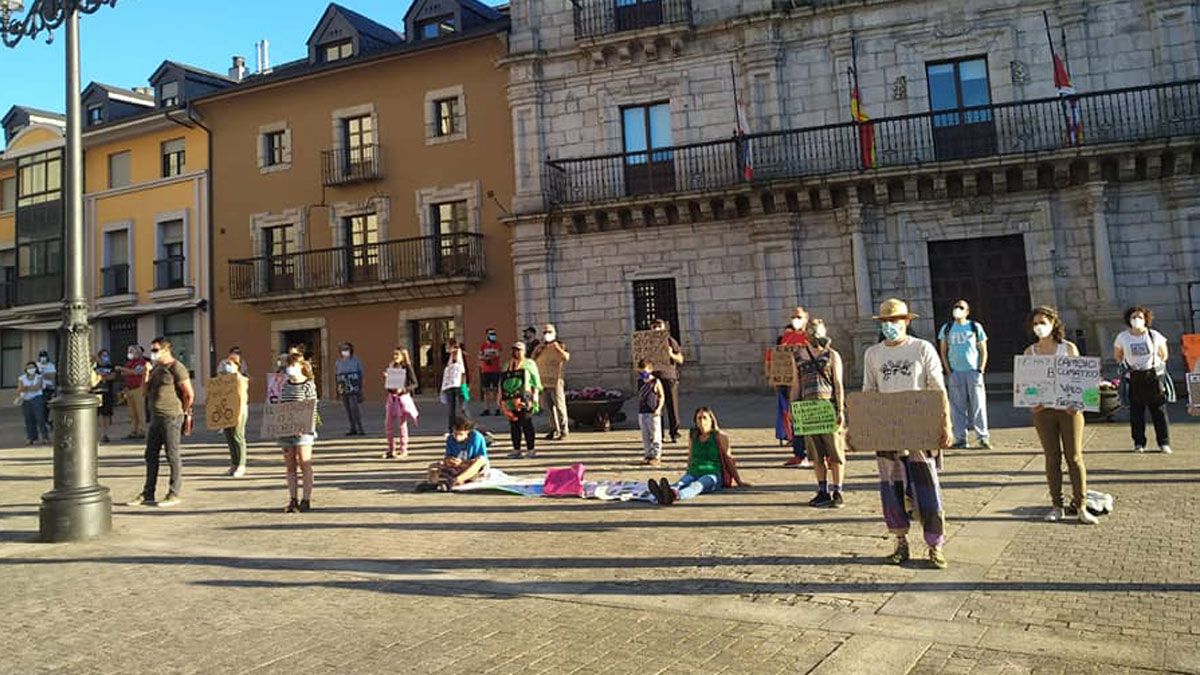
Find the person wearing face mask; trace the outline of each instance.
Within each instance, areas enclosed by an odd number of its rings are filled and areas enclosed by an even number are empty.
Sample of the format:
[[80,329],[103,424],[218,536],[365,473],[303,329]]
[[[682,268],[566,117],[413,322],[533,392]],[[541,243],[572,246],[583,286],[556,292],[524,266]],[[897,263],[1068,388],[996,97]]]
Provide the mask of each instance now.
[[145,438],[147,412],[145,404],[145,393],[144,388],[149,370],[149,364],[145,357],[143,348],[139,345],[130,345],[127,350],[127,360],[125,364],[116,368],[117,373],[121,376],[130,418],[130,430],[127,439]]
[[54,399],[57,387],[57,370],[55,365],[51,360],[48,351],[43,350],[39,352],[38,361],[38,367],[45,383],[44,396],[46,401],[50,401]]
[[[174,357],[171,342],[162,336],[151,342],[150,361],[153,366],[145,386],[146,399],[151,415],[151,421],[146,435],[147,439],[145,456],[146,468],[146,479],[142,492],[126,504],[133,506],[156,504],[160,507],[173,506],[179,502],[182,478],[182,470],[180,450],[182,430],[186,416],[191,414],[194,392],[187,368]],[[165,450],[170,468],[170,488],[165,500],[154,501],[159,470],[160,454]]]
[[364,370],[361,362],[355,354],[353,344],[346,342],[340,345],[340,356],[335,365],[335,373],[337,392],[347,414],[349,425],[347,436],[365,436],[362,421],[361,405],[363,396]]
[[[286,478],[289,495],[289,501],[284,509],[284,513],[306,512],[310,510],[314,479],[312,461],[312,452],[316,437],[316,432],[278,438],[278,443],[284,453]],[[286,378],[280,398],[280,402],[317,401],[317,391],[311,366],[301,354],[293,352],[288,354],[284,372]],[[302,481],[303,492],[298,496],[298,472]],[[316,411],[314,407],[313,429],[316,425]]]
[[247,361],[243,355],[242,352],[238,346],[232,346],[226,356],[236,356],[240,374],[248,377],[249,371]]
[[1168,356],[1168,345],[1165,337],[1152,327],[1153,313],[1145,307],[1136,306],[1125,310],[1124,317],[1128,329],[1120,333],[1114,340],[1114,358],[1126,371],[1123,376],[1127,382],[1131,432],[1135,452],[1145,452],[1146,440],[1146,411],[1149,410],[1154,426],[1157,445],[1161,452],[1168,454],[1172,452],[1169,443],[1169,421],[1165,405],[1167,401],[1161,381],[1165,375]]
[[[656,365],[656,375],[662,382],[665,394],[665,410],[666,414],[663,421],[665,426],[664,437],[669,432],[671,443],[677,443],[680,433],[678,395],[679,397],[678,376],[678,367],[684,363],[684,356],[680,346],[673,336],[667,336],[669,350],[667,363]],[[668,331],[669,327],[667,321],[657,318],[651,325],[651,330]]]
[[[1086,524],[1096,524],[1099,520],[1086,509],[1087,475],[1083,457],[1084,418],[1081,411],[1076,409],[1057,409],[1035,406],[1032,410],[1033,421],[1045,457],[1045,473],[1053,507],[1045,519],[1052,522],[1062,520],[1066,515]],[[1064,339],[1065,331],[1058,311],[1051,307],[1039,306],[1031,311],[1028,325],[1037,340],[1025,350],[1024,355],[1061,356],[1079,356],[1079,351],[1075,344]],[[1064,510],[1062,491],[1062,464],[1066,461],[1073,492],[1070,506]]]
[[[548,440],[566,440],[569,434],[569,420],[567,413],[564,377],[559,377],[556,386],[548,391],[552,418],[552,427],[545,437]],[[570,353],[562,342],[558,339],[555,324],[545,324],[542,335],[543,341],[532,351],[531,358],[536,361],[544,352],[550,351],[564,364],[570,361]]]
[[451,339],[448,344],[448,353],[443,371],[440,392],[440,400],[447,405],[447,432],[452,433],[456,419],[461,416],[469,418],[469,413],[466,405],[469,396],[468,392],[467,371],[461,348],[457,340]]
[[[833,405],[838,426],[844,424],[844,404],[843,365],[840,353],[832,349],[824,321],[816,319],[810,323],[811,344],[797,352],[790,401],[829,400]],[[807,503],[811,506],[821,508],[844,508],[842,485],[845,452],[839,431],[827,434],[798,436],[814,469],[818,490],[816,496]]]
[[18,377],[17,390],[21,403],[27,438],[27,444],[32,446],[40,442],[44,444],[49,444],[49,431],[47,423],[47,408],[44,392],[45,383],[36,363],[31,361],[26,364],[24,374]]
[[973,428],[978,438],[980,446],[985,449],[991,449],[987,420],[986,393],[984,379],[988,361],[987,334],[979,323],[969,318],[970,308],[966,300],[960,299],[953,304],[952,311],[953,321],[942,326],[938,334],[940,355],[944,369],[948,376],[948,387],[955,443],[951,446],[956,449],[968,448],[968,431]]
[[[385,433],[387,438],[388,450],[383,454],[383,459],[404,458],[408,456],[409,423],[416,425],[420,416],[411,394],[419,385],[416,374],[412,366],[408,350],[397,347],[393,353],[393,359],[383,374],[387,388],[387,399],[385,413]],[[397,434],[399,438],[399,451],[396,445]],[[398,381],[388,381],[398,377]]]
[[231,350],[227,356],[218,366],[218,376],[234,376],[238,377],[239,397],[242,403],[236,425],[222,430],[230,453],[230,467],[226,473],[229,477],[239,478],[245,475],[247,456],[247,449],[245,437],[245,429],[248,417],[248,402],[249,380],[243,373],[243,364],[239,354]]
[[661,466],[662,443],[662,430],[661,417],[665,399],[663,385],[654,374],[654,365],[649,359],[641,359],[638,364],[639,386],[638,398],[639,414],[639,425],[642,437],[644,454],[642,465],[656,467]]
[[[792,432],[790,417],[790,386],[776,386],[777,401],[776,436],[781,445],[786,443],[792,445],[793,455],[783,465],[789,468],[809,468],[811,464],[805,451],[803,438],[797,439]],[[809,345],[808,322],[808,314],[804,307],[798,305],[793,311],[788,325],[776,342],[776,346],[791,348],[794,357],[799,350]],[[769,351],[766,367],[769,374],[771,353]]]
[[533,354],[534,352],[541,343],[537,335],[537,329],[533,326],[527,326],[522,333],[522,338],[526,346],[526,354]]
[[116,373],[108,349],[101,349],[97,354],[93,368],[99,381],[93,392],[100,394],[101,402],[98,412],[98,420],[101,433],[101,442],[110,443],[109,432],[114,414]]
[[[501,369],[502,349],[498,341],[498,335],[495,327],[489,327],[486,331],[484,342],[479,346],[479,366],[481,386],[481,393],[483,408],[480,416],[488,416],[492,414],[488,405],[497,399]],[[495,411],[496,416],[501,414],[498,405]]]
[[[509,459],[536,458],[535,440],[536,436],[532,416],[536,414],[540,408],[539,401],[542,390],[539,371],[535,362],[526,356],[524,342],[514,342],[511,348],[512,358],[508,361],[502,379],[499,405],[509,421],[513,452],[508,455]],[[524,438],[526,452],[522,456],[521,439]]]
[[[950,446],[952,435],[948,399],[943,395],[944,428],[939,448],[903,449],[876,452],[879,475],[883,517],[890,533],[896,537],[896,549],[884,560],[893,564],[901,564],[910,558],[907,536],[913,516],[919,514],[931,564],[940,570],[948,567],[943,548],[945,537],[945,517],[939,478],[940,449]],[[879,322],[884,341],[868,348],[864,354],[863,391],[887,393],[926,390],[946,391],[943,373],[937,350],[931,343],[908,335],[908,326],[917,315],[910,313],[906,302],[893,298],[882,302],[878,316],[872,317]],[[853,446],[853,424],[870,424],[869,420],[851,420],[850,440]],[[907,503],[910,498],[914,513],[910,513]]]

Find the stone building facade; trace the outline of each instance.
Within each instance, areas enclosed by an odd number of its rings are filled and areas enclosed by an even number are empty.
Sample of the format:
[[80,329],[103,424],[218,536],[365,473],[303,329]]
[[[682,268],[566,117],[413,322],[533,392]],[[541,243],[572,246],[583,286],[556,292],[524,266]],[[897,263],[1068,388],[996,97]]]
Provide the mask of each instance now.
[[[1126,304],[1147,304],[1174,345],[1191,326],[1200,283],[1200,99],[1196,3],[1181,0],[923,1],[640,0],[632,3],[513,0],[508,60],[516,175],[512,228],[518,325],[553,320],[572,345],[571,384],[628,384],[630,333],[658,315],[670,320],[690,360],[683,377],[692,387],[751,387],[763,382],[761,360],[797,303],[828,321],[834,340],[857,373],[860,354],[876,337],[872,311],[884,297],[903,296],[922,316],[914,330],[932,338],[956,297],[967,297],[993,337],[995,370],[1011,370],[1011,355],[1027,344],[1024,323],[1029,307],[1047,303],[1063,309],[1070,336],[1092,354],[1107,354]],[[1077,97],[1057,98],[1049,34],[1070,70]],[[850,115],[853,67],[870,125],[856,125]]]

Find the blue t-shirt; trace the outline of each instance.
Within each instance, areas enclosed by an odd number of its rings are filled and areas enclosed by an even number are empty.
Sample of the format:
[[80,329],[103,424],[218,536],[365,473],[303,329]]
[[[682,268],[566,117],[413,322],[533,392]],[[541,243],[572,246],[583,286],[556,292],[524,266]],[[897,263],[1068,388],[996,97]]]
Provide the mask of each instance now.
[[947,345],[947,357],[951,370],[957,372],[974,371],[979,369],[979,342],[987,342],[987,336],[981,324],[970,320],[965,323],[951,322],[947,331],[947,326],[943,326],[939,334],[939,340],[945,340]]
[[450,458],[456,458],[464,462],[469,462],[481,457],[487,460],[487,452],[486,441],[482,433],[473,429],[465,441],[461,443],[456,440],[452,433],[447,439],[445,457]]

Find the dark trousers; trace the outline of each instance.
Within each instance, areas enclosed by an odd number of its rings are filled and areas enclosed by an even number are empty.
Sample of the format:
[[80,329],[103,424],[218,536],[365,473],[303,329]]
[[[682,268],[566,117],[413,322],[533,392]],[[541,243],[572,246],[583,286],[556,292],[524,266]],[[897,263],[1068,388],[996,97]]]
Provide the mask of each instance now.
[[145,453],[146,471],[146,480],[142,494],[146,500],[154,500],[160,464],[160,454],[165,449],[170,469],[169,493],[177,495],[181,492],[181,457],[180,452],[182,425],[184,419],[182,415],[169,417],[153,414],[147,433],[147,444]]
[[512,443],[514,451],[520,451],[521,447],[521,439],[523,434],[525,441],[526,449],[530,451],[535,450],[535,430],[532,418],[528,411],[522,411],[517,414],[516,420],[510,420],[510,431]]
[[452,433],[454,429],[454,425],[456,418],[460,415],[469,419],[470,415],[462,396],[461,389],[456,387],[451,389],[444,390],[443,393],[446,397],[448,410],[447,429]]
[[342,397],[343,404],[347,414],[350,427],[350,432],[355,433],[365,434],[362,423],[361,404],[361,394],[347,394]]
[[1129,389],[1131,434],[1134,445],[1143,447],[1147,444],[1146,431],[1146,412],[1148,408],[1152,418],[1158,446],[1169,445],[1169,422],[1165,406],[1165,399],[1159,387],[1158,377],[1153,370],[1130,372]]
[[31,444],[39,441],[39,433],[41,440],[49,440],[49,436],[47,420],[47,404],[44,396],[40,396],[30,400],[22,401],[22,405],[27,439]]
[[678,395],[678,380],[659,378],[662,383],[665,397],[662,417],[665,436],[669,434],[672,440],[676,439],[680,434]]

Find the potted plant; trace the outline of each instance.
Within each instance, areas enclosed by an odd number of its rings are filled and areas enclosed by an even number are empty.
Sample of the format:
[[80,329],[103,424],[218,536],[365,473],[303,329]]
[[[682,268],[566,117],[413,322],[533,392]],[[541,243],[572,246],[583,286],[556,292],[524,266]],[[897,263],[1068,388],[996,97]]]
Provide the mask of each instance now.
[[620,423],[627,419],[622,408],[629,395],[620,390],[597,387],[589,387],[579,390],[568,390],[566,394],[568,415],[577,428],[589,427],[597,431],[606,431],[610,429],[613,422]]

